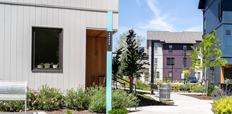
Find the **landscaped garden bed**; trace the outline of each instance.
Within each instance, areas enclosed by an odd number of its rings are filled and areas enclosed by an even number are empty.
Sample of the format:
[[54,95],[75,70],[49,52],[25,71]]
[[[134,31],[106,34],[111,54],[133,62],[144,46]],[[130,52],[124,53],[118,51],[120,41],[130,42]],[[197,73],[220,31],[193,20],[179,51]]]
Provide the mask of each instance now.
[[207,96],[200,94],[180,94],[183,95],[192,97],[202,100],[213,100],[213,97],[211,96]]
[[[48,113],[49,114],[63,114],[67,112],[67,111],[71,111],[73,114],[77,113],[80,114],[103,113],[105,113],[106,109],[106,88],[101,86],[96,86],[84,89],[81,86],[77,89],[72,89],[68,90],[64,93],[58,89],[57,89],[46,85],[41,88],[37,90],[35,90],[28,88],[27,95],[27,111],[32,112],[37,112],[44,111]],[[113,110],[113,112],[122,111],[126,111],[126,109],[124,108],[137,106],[160,105],[171,105],[174,103],[166,102],[159,102],[147,96],[140,94],[129,94],[125,91],[120,89],[116,89],[112,91],[112,109],[120,109],[118,110]],[[24,110],[24,101],[0,101],[0,111],[5,112],[23,112]]]

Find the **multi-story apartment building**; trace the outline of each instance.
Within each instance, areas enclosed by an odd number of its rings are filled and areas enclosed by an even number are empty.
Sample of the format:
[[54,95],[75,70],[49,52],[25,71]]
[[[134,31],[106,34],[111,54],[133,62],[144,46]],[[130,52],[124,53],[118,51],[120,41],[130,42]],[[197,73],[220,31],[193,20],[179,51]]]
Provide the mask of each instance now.
[[217,33],[216,37],[219,38],[219,43],[221,44],[219,48],[220,50],[221,48],[222,53],[219,57],[223,59],[227,60],[227,64],[224,66],[218,66],[207,70],[206,74],[208,78],[208,82],[210,83],[219,84],[223,83],[226,78],[232,79],[232,53],[231,49],[232,43],[232,36],[231,32],[232,28],[232,9],[231,4],[232,6],[232,1],[230,0],[199,0],[198,10],[199,9],[201,9],[203,13],[203,38],[206,34],[210,33],[209,34],[213,32],[215,29]]
[[[165,75],[166,75],[168,80],[183,80],[184,78],[182,67],[184,66],[187,70],[188,69],[192,66],[192,62],[190,57],[186,54],[187,52],[192,53],[193,53],[193,49],[192,51],[191,46],[197,47],[201,41],[202,37],[202,32],[178,32],[158,31],[148,31],[147,34],[147,47],[149,51],[149,64],[150,62],[149,71],[151,75],[151,76],[155,74],[156,74],[156,79],[159,80],[163,80]],[[193,75],[200,79],[202,78],[202,72],[200,71],[192,71],[191,75],[193,76]],[[153,72],[156,71],[156,73]]]

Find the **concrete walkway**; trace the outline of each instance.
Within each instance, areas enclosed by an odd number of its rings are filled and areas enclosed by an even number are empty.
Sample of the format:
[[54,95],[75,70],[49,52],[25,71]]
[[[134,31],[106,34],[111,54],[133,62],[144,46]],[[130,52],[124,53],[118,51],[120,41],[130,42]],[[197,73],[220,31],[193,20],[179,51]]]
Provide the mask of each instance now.
[[[171,99],[174,101],[174,105],[172,106],[149,106],[137,107],[137,111],[136,112],[132,112],[129,114],[213,114],[212,110],[211,112],[212,107],[210,103],[213,103],[213,100],[200,100],[196,98],[186,96],[182,95],[179,94],[181,93],[171,93]],[[131,108],[131,110],[135,110],[133,109]],[[154,95],[153,96],[154,98]]]

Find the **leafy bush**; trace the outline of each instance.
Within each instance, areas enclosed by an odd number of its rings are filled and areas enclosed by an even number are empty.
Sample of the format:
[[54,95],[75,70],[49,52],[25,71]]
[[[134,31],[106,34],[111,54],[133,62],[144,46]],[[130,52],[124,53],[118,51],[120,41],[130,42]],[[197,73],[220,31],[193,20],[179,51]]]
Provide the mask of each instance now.
[[218,100],[215,100],[213,105],[211,106],[213,107],[212,111],[216,114],[231,114],[232,112],[232,97],[224,97],[226,98],[222,98]]
[[107,112],[110,114],[127,114],[129,111],[125,108],[121,108],[123,109],[113,109]]
[[[45,110],[49,111],[52,110],[56,110],[62,107],[63,105],[63,98],[62,94],[60,90],[53,87],[50,87],[46,85],[43,85],[41,89],[39,91],[39,95],[37,92],[37,95],[35,94],[31,96],[29,96],[28,101],[31,106],[32,107],[34,108],[32,109]],[[30,99],[30,100],[29,102],[29,98],[32,98],[34,99]],[[36,99],[33,98],[34,96]]]
[[202,91],[202,86],[197,86],[199,87],[194,87],[193,90],[195,93],[201,93]]
[[[136,97],[132,94],[127,94],[125,91],[118,89],[114,90],[113,89],[112,96],[112,108],[115,109],[119,109],[131,106],[138,105],[138,101],[137,97]],[[93,96],[92,96],[90,105],[89,106],[89,110],[93,112],[96,112],[105,113],[106,109],[106,89],[102,87],[100,87],[99,86],[98,91],[97,90]],[[93,90],[95,90],[94,88]]]
[[90,95],[82,88],[78,88],[76,92],[74,89],[71,89],[66,92],[65,100],[64,98],[65,105],[67,108],[72,109],[87,109],[90,103]]
[[180,85],[180,90],[185,91],[191,90],[192,86],[191,84],[187,83],[188,84]]
[[208,88],[208,91],[207,96],[211,96],[212,93],[215,88],[214,89],[214,85],[210,85]]
[[0,111],[15,112],[22,112],[24,109],[25,108],[24,105],[25,104],[24,101],[0,101]]
[[97,112],[104,113],[106,110],[106,89],[102,87],[100,87],[98,91],[97,90],[93,96],[92,96],[90,105],[89,106],[89,110],[93,112]]
[[147,88],[151,86],[149,85],[147,85],[144,83],[137,82],[136,87],[136,89],[140,89],[143,90],[143,88]]
[[[62,94],[59,89],[48,87],[50,86],[44,85],[39,91],[33,90],[29,88],[27,88],[27,110],[55,110],[61,108],[63,105],[63,98]],[[0,101],[0,111],[4,111],[19,112],[24,111],[24,101]]]

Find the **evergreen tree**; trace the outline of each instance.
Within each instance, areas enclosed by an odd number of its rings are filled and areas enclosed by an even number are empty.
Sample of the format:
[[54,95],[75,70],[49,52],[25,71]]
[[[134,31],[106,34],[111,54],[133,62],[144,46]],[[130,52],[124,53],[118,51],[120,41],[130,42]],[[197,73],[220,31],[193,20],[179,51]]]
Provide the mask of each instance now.
[[141,70],[139,69],[144,69],[143,65],[149,63],[142,62],[144,63],[140,62],[145,58],[145,55],[144,50],[138,50],[138,46],[136,44],[136,40],[135,42],[136,33],[135,35],[134,30],[129,30],[129,35],[128,33],[126,41],[127,45],[126,58],[124,58],[125,65],[125,69],[122,71],[126,74],[125,75],[129,77],[130,84],[129,82],[130,88],[130,93],[132,93],[133,89],[133,82],[134,78],[139,77],[140,77],[140,75],[137,71]]

